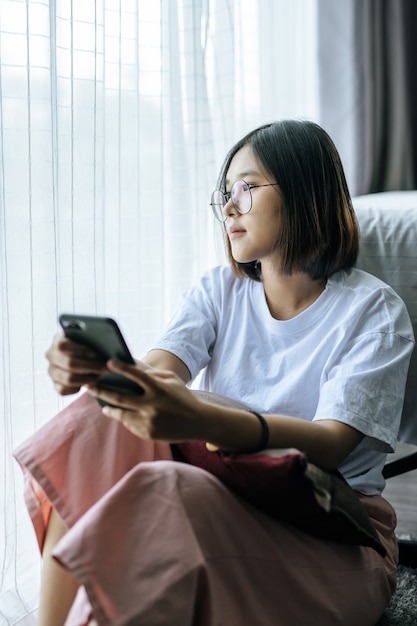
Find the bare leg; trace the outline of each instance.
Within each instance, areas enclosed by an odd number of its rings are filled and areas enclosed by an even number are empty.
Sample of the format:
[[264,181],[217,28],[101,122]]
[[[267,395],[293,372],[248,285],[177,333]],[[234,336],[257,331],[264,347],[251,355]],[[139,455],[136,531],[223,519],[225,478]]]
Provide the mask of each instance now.
[[67,533],[67,528],[55,510],[53,509],[47,531],[43,553],[43,564],[38,622],[39,626],[59,626],[63,625],[78,589],[79,583],[72,575],[65,570],[52,558],[51,553],[56,544]]

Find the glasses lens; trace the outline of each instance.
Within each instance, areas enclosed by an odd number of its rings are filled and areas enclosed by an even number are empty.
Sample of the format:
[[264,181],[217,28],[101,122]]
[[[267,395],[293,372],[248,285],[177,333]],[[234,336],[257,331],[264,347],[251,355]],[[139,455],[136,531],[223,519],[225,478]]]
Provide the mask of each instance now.
[[223,193],[219,190],[215,190],[212,194],[211,199],[211,205],[214,215],[218,220],[222,222],[226,219],[224,214],[223,209],[226,203],[226,199]]
[[233,185],[231,191],[231,198],[234,205],[238,211],[242,214],[248,213],[251,209],[252,203],[252,199],[250,189],[248,185],[245,181],[241,180],[237,180]]

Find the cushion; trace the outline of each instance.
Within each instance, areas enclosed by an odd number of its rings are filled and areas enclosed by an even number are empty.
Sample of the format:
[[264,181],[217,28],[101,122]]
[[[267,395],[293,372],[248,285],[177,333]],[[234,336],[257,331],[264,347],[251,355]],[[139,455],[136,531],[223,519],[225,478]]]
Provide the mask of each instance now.
[[202,442],[188,442],[172,445],[174,459],[200,467],[213,474],[233,492],[258,509],[277,519],[291,524],[314,536],[327,540],[371,547],[385,557],[386,552],[371,521],[365,508],[356,494],[338,472],[326,472],[307,462],[303,453],[294,449],[283,449],[275,456],[264,453],[248,454],[225,453],[221,451],[210,452]]
[[[376,276],[391,286],[405,302],[413,325],[415,335],[417,336],[417,191],[401,191],[369,194],[353,198],[353,205],[358,218],[361,234],[360,253],[357,263],[358,267]],[[417,349],[415,349],[411,357],[399,440],[406,443],[417,444]]]

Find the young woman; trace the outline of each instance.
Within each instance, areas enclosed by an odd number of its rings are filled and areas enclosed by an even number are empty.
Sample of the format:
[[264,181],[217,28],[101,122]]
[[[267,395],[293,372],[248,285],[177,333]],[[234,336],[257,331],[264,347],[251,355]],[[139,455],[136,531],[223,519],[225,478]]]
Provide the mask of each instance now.
[[[211,203],[216,218],[222,222],[230,265],[212,269],[182,298],[173,319],[155,347],[136,366],[110,362],[104,366],[91,351],[58,335],[47,353],[50,375],[59,394],[73,394],[85,386],[88,391],[19,448],[16,455],[27,476],[27,499],[44,559],[39,621],[40,625],[83,624],[93,617],[99,625],[242,626],[374,625],[388,603],[395,587],[397,556],[394,511],[381,496],[384,485],[382,470],[387,452],[395,446],[410,355],[414,346],[411,325],[403,303],[387,285],[354,267],[360,235],[339,156],[329,136],[313,122],[288,120],[265,125],[248,134],[232,148],[225,161]],[[326,471],[338,469],[362,501],[388,554],[384,557],[370,547],[323,540],[262,512],[228,490],[217,478],[200,468],[173,460],[170,444],[186,441],[208,442],[209,450],[241,452],[295,448],[303,452],[311,463]],[[101,390],[94,382],[105,369],[121,373],[143,386],[142,397]],[[199,387],[240,401],[255,411],[211,404],[186,386],[203,370]],[[114,405],[101,409],[96,398]]]

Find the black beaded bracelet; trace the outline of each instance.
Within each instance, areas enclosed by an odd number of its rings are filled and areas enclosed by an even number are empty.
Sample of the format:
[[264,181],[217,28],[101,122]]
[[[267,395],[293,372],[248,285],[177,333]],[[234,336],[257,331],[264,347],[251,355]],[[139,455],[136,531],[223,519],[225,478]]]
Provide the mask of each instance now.
[[253,453],[259,452],[266,449],[268,445],[269,439],[269,427],[267,422],[265,418],[260,414],[255,411],[250,410],[248,411],[257,417],[262,427],[262,433],[261,438],[259,444],[255,448],[247,451]]

